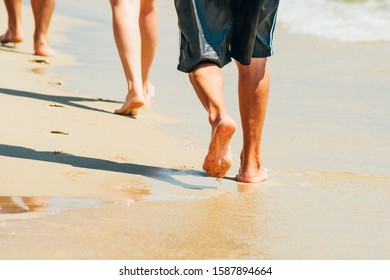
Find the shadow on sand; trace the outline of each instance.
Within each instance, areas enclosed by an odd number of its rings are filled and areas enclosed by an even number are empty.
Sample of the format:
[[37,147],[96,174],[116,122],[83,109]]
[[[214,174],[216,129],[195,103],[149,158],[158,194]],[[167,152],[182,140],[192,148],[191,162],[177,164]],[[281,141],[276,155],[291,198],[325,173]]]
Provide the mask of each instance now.
[[205,189],[217,189],[217,187],[200,185],[189,184],[176,179],[171,175],[184,175],[202,177],[206,177],[205,173],[197,170],[183,170],[166,168],[129,163],[120,163],[102,159],[78,156],[70,154],[47,151],[38,151],[28,148],[3,144],[0,144],[0,156],[49,162],[74,166],[75,167],[107,171],[144,176],[184,188],[200,190]]
[[108,111],[84,105],[77,103],[78,102],[102,102],[117,103],[121,102],[109,100],[97,98],[88,98],[84,97],[68,96],[50,95],[25,91],[16,90],[12,89],[0,88],[0,94],[4,94],[8,95],[21,97],[34,99],[39,100],[61,104],[65,106],[69,106],[81,109],[91,110],[93,111],[106,113],[113,114],[113,113]]
[[18,50],[18,48],[12,43],[6,43],[4,44],[0,44],[0,50],[3,51],[15,53],[27,55],[34,55],[34,53],[30,52],[26,52]]

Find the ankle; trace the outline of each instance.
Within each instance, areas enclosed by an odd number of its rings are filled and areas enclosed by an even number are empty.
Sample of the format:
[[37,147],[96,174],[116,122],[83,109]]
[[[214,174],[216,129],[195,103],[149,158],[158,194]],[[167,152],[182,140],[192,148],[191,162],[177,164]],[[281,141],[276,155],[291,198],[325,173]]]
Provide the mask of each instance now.
[[140,102],[144,103],[145,99],[145,98],[143,93],[139,91],[129,90],[127,95],[126,100],[127,100],[131,102]]
[[13,20],[10,18],[9,17],[8,26],[8,31],[12,34],[18,34],[22,33],[22,22],[18,19]]
[[220,112],[216,113],[210,113],[209,116],[209,122],[211,126],[215,126],[221,122],[221,121],[226,120],[232,120],[229,115],[225,112]]
[[135,99],[135,98],[144,100],[144,89],[142,83],[128,79],[127,84],[128,85],[127,99]]
[[33,37],[34,43],[37,44],[47,45],[49,41],[48,38],[48,34],[40,31],[38,32],[34,32]]
[[246,156],[242,153],[240,157],[241,161],[241,169],[244,170],[252,171],[253,170],[260,170],[262,166],[262,162],[260,156],[256,155],[252,155]]

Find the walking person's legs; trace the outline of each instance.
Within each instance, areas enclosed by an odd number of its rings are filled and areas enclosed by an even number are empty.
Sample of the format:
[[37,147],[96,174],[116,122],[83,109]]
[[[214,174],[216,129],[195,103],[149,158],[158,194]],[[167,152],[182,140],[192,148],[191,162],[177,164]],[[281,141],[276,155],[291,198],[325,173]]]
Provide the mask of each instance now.
[[4,1],[8,16],[8,28],[6,32],[2,35],[0,37],[0,42],[1,44],[10,43],[18,43],[23,41],[22,20],[22,1],[20,0],[4,0]]
[[207,155],[206,155],[203,166],[204,171],[211,176],[219,178],[223,178],[230,168],[232,164],[232,160],[229,145],[232,137],[235,131],[236,125],[234,121],[230,118],[226,111],[224,103],[224,78],[221,70],[216,64],[202,64],[189,74],[190,80],[197,95],[202,104],[208,112],[209,120],[211,127],[211,138]]
[[154,86],[149,82],[149,76],[151,68],[155,55],[157,46],[158,38],[158,25],[157,0],[141,0],[140,15],[139,21],[139,25],[141,37],[141,47],[142,78],[144,97],[145,95],[145,101],[147,104],[154,94]]
[[31,0],[31,4],[33,12],[35,22],[34,41],[34,51],[36,55],[47,56],[52,56],[56,54],[54,50],[49,47],[49,43],[48,39],[50,23],[55,6],[57,0]]
[[128,88],[128,92],[124,103],[122,107],[114,112],[118,114],[131,115],[136,114],[136,109],[142,107],[145,101],[143,91],[141,53],[141,37],[139,25],[140,5],[140,0],[110,0],[112,10],[113,26],[113,31],[116,44],[126,78]]

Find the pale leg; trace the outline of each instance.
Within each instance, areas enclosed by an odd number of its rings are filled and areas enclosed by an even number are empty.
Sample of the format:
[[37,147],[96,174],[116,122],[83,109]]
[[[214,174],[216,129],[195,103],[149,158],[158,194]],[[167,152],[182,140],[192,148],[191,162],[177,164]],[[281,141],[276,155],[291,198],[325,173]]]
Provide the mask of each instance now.
[[124,71],[128,87],[128,92],[123,106],[114,112],[117,114],[132,115],[136,114],[136,109],[142,107],[145,102],[143,92],[142,74],[141,53],[141,38],[139,26],[140,0],[110,0],[112,10],[113,22],[113,29],[115,41]]
[[149,82],[149,76],[151,68],[155,55],[157,46],[158,38],[158,24],[157,1],[155,0],[141,0],[140,16],[139,21],[139,25],[141,37],[141,44],[142,48],[141,52],[142,70],[142,75],[143,91],[145,98],[145,103],[149,103],[154,94],[154,86]]
[[199,66],[194,71],[189,74],[190,80],[197,94],[199,99],[209,114],[209,122],[211,126],[211,138],[208,152],[205,158],[203,166],[204,171],[211,176],[219,178],[223,178],[230,168],[232,163],[232,160],[229,145],[236,128],[235,122],[229,117],[226,111],[224,103],[224,92],[223,94],[224,80],[221,70],[215,64],[204,64]]
[[52,56],[57,53],[49,47],[49,43],[48,39],[50,22],[55,6],[56,0],[31,0],[31,4],[33,12],[35,22],[34,43],[34,50],[36,55],[47,56]]
[[270,81],[266,58],[253,58],[250,66],[244,66],[237,62],[239,73],[239,103],[242,127],[243,131],[243,148],[241,154],[241,167],[237,179],[239,182],[254,183],[263,181],[269,179],[266,170],[262,168],[261,155],[261,141],[269,94],[269,89]]

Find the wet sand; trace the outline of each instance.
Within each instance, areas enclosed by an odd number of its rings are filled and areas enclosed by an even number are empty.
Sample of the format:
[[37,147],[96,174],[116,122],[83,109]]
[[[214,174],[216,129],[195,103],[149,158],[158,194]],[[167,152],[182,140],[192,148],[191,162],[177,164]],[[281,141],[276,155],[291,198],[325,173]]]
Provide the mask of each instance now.
[[[166,67],[165,62],[175,50],[162,57],[161,50],[169,49],[172,43],[169,36],[161,36],[160,49],[153,72],[157,89],[156,105],[144,109],[136,119],[111,114],[121,103],[90,92],[78,93],[70,90],[65,76],[49,74],[56,68],[77,66],[77,61],[72,55],[60,52],[56,58],[45,58],[48,64],[32,62],[40,57],[31,56],[32,42],[27,40],[15,49],[0,47],[1,74],[0,80],[0,259],[390,259],[390,177],[388,159],[385,154],[389,147],[389,132],[384,129],[389,118],[385,108],[389,103],[387,78],[390,70],[385,62],[389,57],[388,44],[333,45],[314,38],[287,34],[280,25],[275,41],[276,55],[270,62],[273,83],[263,148],[265,161],[270,171],[271,180],[257,185],[239,184],[234,180],[238,164],[237,160],[226,178],[219,180],[205,176],[201,168],[209,133],[201,108],[194,105],[195,97],[184,75]],[[66,29],[76,22],[56,14],[52,32],[53,45],[66,42]],[[164,24],[173,22],[169,5],[161,4],[160,31],[175,34],[175,26]],[[226,70],[226,90],[234,92],[235,68],[229,66]],[[157,105],[165,96],[189,107],[189,115],[170,104]],[[236,159],[239,153],[240,135],[239,130],[231,145]],[[369,50],[376,54],[356,61],[355,57]],[[27,6],[24,19],[26,28],[32,20]],[[171,73],[178,78],[173,86],[172,79],[164,78]],[[32,30],[26,29],[26,38],[31,38]],[[234,102],[230,101],[230,111],[235,112]],[[5,30],[5,22],[0,22],[0,30]],[[194,131],[188,134],[188,126]]]

